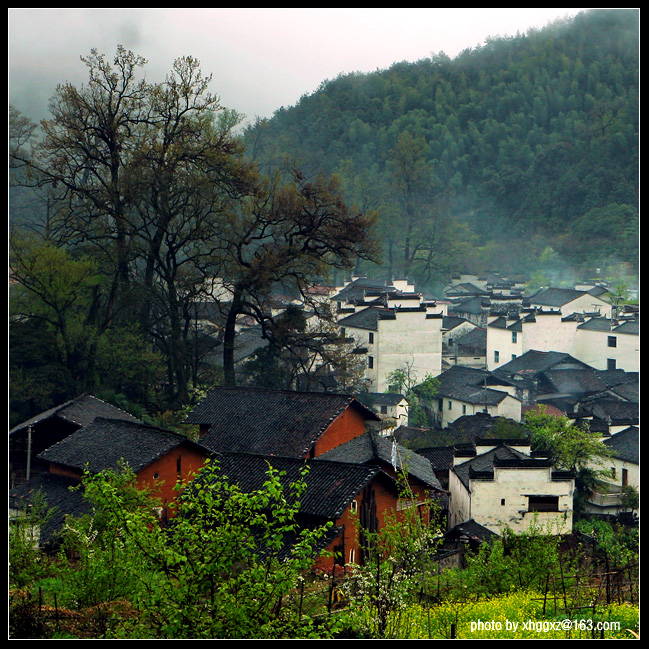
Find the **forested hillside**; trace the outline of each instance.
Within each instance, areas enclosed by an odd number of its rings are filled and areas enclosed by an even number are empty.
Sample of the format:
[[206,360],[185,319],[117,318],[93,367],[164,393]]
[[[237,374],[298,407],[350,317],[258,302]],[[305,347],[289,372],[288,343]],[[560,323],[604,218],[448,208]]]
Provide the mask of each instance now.
[[423,283],[432,283],[449,271],[497,268],[504,272],[537,272],[544,261],[582,275],[621,261],[632,271],[637,267],[638,240],[639,90],[639,17],[636,9],[585,11],[573,19],[513,37],[495,38],[452,59],[440,52],[416,63],[403,62],[369,74],[348,73],[322,83],[316,92],[304,96],[296,106],[278,110],[272,119],[258,122],[246,132],[249,154],[273,164],[286,157],[305,169],[339,173],[348,201],[377,211],[384,247],[383,267],[369,271],[408,275]]

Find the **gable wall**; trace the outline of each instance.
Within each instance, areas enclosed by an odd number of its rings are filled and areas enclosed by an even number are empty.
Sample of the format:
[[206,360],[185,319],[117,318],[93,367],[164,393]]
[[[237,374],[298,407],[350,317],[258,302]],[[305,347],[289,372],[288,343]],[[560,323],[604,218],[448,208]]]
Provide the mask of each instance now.
[[[494,479],[471,479],[469,491],[452,470],[449,475],[450,505],[449,528],[472,519],[500,535],[505,525],[517,533],[526,530],[535,521],[542,526],[550,525],[552,534],[566,533],[572,529],[572,506],[574,483],[568,480],[551,480],[550,469],[515,469],[495,468]],[[528,495],[559,496],[559,512],[539,512],[535,514],[528,511]]]
[[[205,462],[205,456],[193,449],[182,444],[141,470],[137,475],[137,487],[155,488],[154,497],[161,502],[163,507],[167,509],[169,504],[177,499],[178,493],[175,487],[179,479],[186,482],[192,479],[197,472],[202,468]],[[180,476],[177,470],[180,464]]]
[[330,425],[324,433],[316,442],[309,457],[317,457],[330,450],[359,436],[365,433],[366,427],[366,421],[359,411],[352,407],[347,407]]
[[[336,522],[336,526],[344,526],[344,532],[325,549],[325,553],[334,552],[337,547],[344,543],[344,561],[346,565],[351,562],[360,563],[361,559],[360,541],[358,529],[359,525],[359,518],[358,513],[352,513],[352,504],[350,504]],[[385,528],[388,516],[397,511],[398,507],[397,493],[393,490],[385,482],[375,479],[369,484],[374,492],[379,530]],[[317,562],[317,568],[330,574],[334,560],[332,556],[323,556]],[[354,498],[356,510],[360,512],[366,491],[365,489]],[[402,517],[402,513],[397,516]]]

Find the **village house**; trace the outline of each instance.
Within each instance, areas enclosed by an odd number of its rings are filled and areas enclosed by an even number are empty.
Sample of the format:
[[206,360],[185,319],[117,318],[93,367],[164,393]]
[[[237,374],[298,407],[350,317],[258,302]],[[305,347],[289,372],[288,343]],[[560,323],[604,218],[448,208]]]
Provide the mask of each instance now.
[[[446,509],[446,496],[445,491],[435,473],[429,460],[416,452],[396,443],[393,439],[380,435],[374,431],[369,432],[335,448],[322,455],[319,459],[364,464],[375,464],[389,475],[396,479],[398,472],[405,476],[408,482],[409,489],[417,500],[417,506],[421,508],[429,498],[438,503],[441,509]],[[421,519],[428,521],[428,512],[421,510]]]
[[524,305],[535,308],[540,307],[548,310],[553,309],[569,315],[574,313],[596,315],[604,317],[610,317],[613,309],[611,303],[604,299],[605,290],[599,287],[595,287],[589,290],[550,287],[541,289],[525,299]]
[[[359,346],[366,348],[366,381],[370,392],[389,392],[389,375],[396,370],[401,370],[408,366],[413,374],[423,380],[427,373],[436,376],[441,372],[442,360],[442,327],[443,315],[439,313],[431,313],[428,306],[419,302],[414,306],[397,306],[391,307],[372,305],[340,319],[338,323],[345,335],[354,338]],[[401,304],[407,304],[404,300]]]
[[540,308],[528,309],[515,314],[490,316],[487,327],[487,368],[493,370],[531,350],[546,352],[560,352],[567,353],[597,369],[623,369],[629,371],[637,371],[639,366],[639,324],[637,318],[632,317],[622,320],[613,320],[603,317],[591,317],[578,313],[565,314],[561,311]]
[[[279,473],[280,482],[286,494],[290,494],[291,484],[301,479],[305,469],[304,483],[306,490],[300,497],[300,506],[296,521],[300,527],[313,529],[332,522],[333,527],[318,549],[326,553],[317,560],[315,569],[328,574],[338,573],[348,563],[362,564],[365,558],[363,552],[367,539],[366,534],[376,532],[385,526],[388,514],[394,512],[401,517],[407,508],[414,506],[411,502],[405,503],[400,501],[400,491],[396,480],[374,463],[364,464],[316,459],[305,460],[301,458],[275,457],[241,453],[224,453],[217,456],[219,471],[246,493],[262,489],[268,476],[269,466]],[[291,539],[286,539],[286,552],[290,549]]]
[[488,371],[469,367],[458,366],[451,367],[438,376],[440,382],[436,397],[437,405],[436,417],[438,426],[445,428],[461,417],[482,413],[488,414],[494,417],[503,417],[520,421],[522,404],[520,397],[516,395],[515,387],[508,381],[497,377]]
[[210,390],[185,419],[186,424],[198,426],[200,444],[215,452],[224,453],[252,453],[261,455],[300,458],[314,458],[337,446],[365,433],[368,423],[381,421],[380,417],[352,396],[323,392],[307,392],[259,389],[255,388],[216,386]]
[[573,420],[589,418],[600,422],[608,428],[609,434],[628,426],[637,424],[639,415],[638,378],[637,373],[627,373],[620,370],[598,370],[566,353],[530,351],[491,372],[493,376],[515,388],[514,394],[520,399],[524,407],[536,404],[552,406]]
[[448,338],[448,342],[443,345],[443,350],[442,369],[443,371],[455,365],[461,365],[466,367],[481,368],[485,368],[487,365],[486,347],[487,343],[487,334],[486,329],[479,327],[475,325],[471,325],[472,329]]
[[630,372],[639,372],[640,351],[639,346],[639,320],[633,315],[626,318],[613,319],[601,317],[592,318],[585,322],[578,325],[574,349],[574,355],[597,369],[620,369]]
[[570,532],[572,527],[575,479],[572,473],[555,470],[549,460],[531,456],[529,440],[478,440],[473,448],[456,451],[453,466],[449,472],[449,529],[472,520],[500,535],[507,528],[519,533],[529,529],[531,525],[537,525],[552,534],[564,534]]
[[118,419],[130,422],[142,422],[134,416],[92,395],[85,394],[42,412],[15,426],[9,432],[9,452],[10,486],[15,486],[49,470],[48,463],[38,458],[40,453],[99,417]]
[[[394,428],[403,425],[408,425],[410,404],[404,395],[397,393],[381,393],[369,392],[359,394],[358,399],[365,405],[379,415],[383,422],[390,421],[391,425],[386,428]],[[380,430],[385,430],[382,426]]]
[[639,427],[631,426],[606,438],[603,442],[611,452],[611,457],[606,459],[604,465],[600,462],[591,462],[590,467],[597,471],[606,470],[610,472],[610,476],[604,479],[604,486],[590,496],[587,506],[588,510],[595,514],[615,516],[633,509],[635,514],[639,515],[639,505],[632,508],[627,505],[627,495],[624,491],[630,488],[639,493]]
[[78,429],[39,454],[38,459],[48,466],[48,472],[40,474],[10,490],[10,515],[18,517],[23,509],[32,505],[39,491],[45,499],[51,514],[46,529],[40,531],[40,538],[44,544],[54,544],[67,515],[76,515],[90,511],[81,491],[70,492],[70,487],[80,485],[85,472],[96,474],[109,470],[119,471],[127,466],[135,473],[138,489],[149,488],[159,504],[156,512],[162,523],[168,522],[171,514],[170,506],[176,500],[178,493],[176,487],[178,483],[191,481],[211,454],[204,448],[182,435],[135,421],[97,417],[88,424]]
[[178,483],[189,481],[202,467],[210,454],[205,448],[182,435],[156,427],[134,422],[113,419],[95,418],[91,423],[42,452],[39,458],[49,464],[49,472],[81,481],[85,471],[96,473],[108,470],[119,471],[123,465],[127,466],[136,474],[136,484],[141,488],[145,487],[152,489],[156,498],[161,503],[160,520],[167,520],[169,513],[169,505],[176,499],[177,493],[175,488]]

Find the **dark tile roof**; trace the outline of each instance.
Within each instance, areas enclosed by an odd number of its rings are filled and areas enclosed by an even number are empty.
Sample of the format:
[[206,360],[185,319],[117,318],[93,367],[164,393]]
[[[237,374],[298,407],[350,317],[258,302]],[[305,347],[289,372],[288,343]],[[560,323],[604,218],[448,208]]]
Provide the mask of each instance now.
[[92,508],[90,503],[84,497],[83,490],[78,488],[81,482],[68,477],[52,474],[42,474],[25,483],[11,489],[9,493],[9,504],[11,508],[21,511],[25,511],[36,504],[39,497],[43,498],[47,512],[45,523],[41,525],[39,543],[43,545],[55,543],[60,537],[66,516],[79,516],[89,513]]
[[472,415],[464,415],[451,422],[445,430],[452,436],[456,443],[461,442],[474,442],[477,438],[484,439],[493,439],[495,434],[494,429],[499,432],[505,430],[513,436],[520,437],[524,437],[526,433],[523,424],[512,419],[501,417],[494,417],[488,413],[479,412]]
[[80,470],[87,469],[91,472],[99,472],[110,469],[118,469],[122,460],[136,473],[173,449],[183,443],[193,444],[188,438],[169,431],[139,423],[112,419],[98,418],[38,455],[40,459]]
[[511,384],[529,388],[535,388],[534,380],[544,373],[552,369],[594,369],[564,352],[545,352],[534,350],[529,350],[520,356],[493,370],[493,375],[502,379],[511,381]]
[[85,394],[43,412],[16,426],[10,430],[10,435],[31,425],[35,425],[47,419],[57,418],[80,427],[88,424],[98,417],[103,417],[135,422],[141,421],[132,415],[91,395]]
[[618,425],[625,424],[634,425],[639,423],[639,403],[630,402],[613,399],[600,399],[583,406],[585,410],[590,411],[593,415],[614,425]]
[[472,330],[455,338],[455,342],[460,349],[470,349],[485,352],[487,343],[487,334],[486,329],[477,327]]
[[491,302],[488,298],[480,297],[476,297],[465,300],[453,305],[451,310],[455,313],[460,313],[481,314],[483,313],[491,307]]
[[469,520],[456,526],[446,532],[445,536],[449,538],[465,538],[471,542],[479,544],[492,541],[500,537],[499,535],[478,523],[473,519]]
[[544,373],[543,377],[545,381],[556,393],[574,395],[576,396],[600,392],[606,389],[606,386],[594,369],[585,369],[578,369],[550,370]]
[[593,317],[576,327],[581,330],[600,331],[611,331],[611,320],[603,317]]
[[430,461],[433,470],[443,471],[448,469],[453,466],[454,456],[454,446],[444,446],[442,447],[430,447],[417,449],[417,453]]
[[639,428],[632,426],[613,435],[603,442],[612,452],[614,457],[626,461],[639,464]]
[[469,282],[456,284],[448,288],[445,292],[446,296],[467,296],[465,295],[476,296],[489,295],[489,291],[481,288]]
[[488,387],[498,383],[495,374],[485,370],[457,365],[451,367],[438,376],[440,383],[437,393],[439,396],[457,399],[466,403],[492,405],[498,404],[510,394],[506,392]]
[[639,321],[635,319],[623,322],[613,329],[613,333],[619,333],[631,335],[639,335]]
[[201,444],[217,452],[243,452],[290,457],[303,457],[337,417],[348,407],[357,409],[366,420],[380,421],[380,417],[364,406],[352,396],[322,392],[304,392],[242,388],[214,387],[192,411],[184,422],[188,424],[209,426],[209,430],[201,439]]
[[374,478],[378,478],[394,485],[394,480],[375,466],[322,460],[318,459],[306,461],[298,458],[272,457],[249,454],[227,454],[217,455],[220,473],[227,477],[230,484],[235,484],[246,493],[263,489],[268,477],[269,466],[280,473],[280,482],[287,496],[290,484],[300,479],[303,468],[309,469],[305,477],[306,491],[300,498],[300,515],[336,520],[350,504]]
[[466,319],[458,316],[444,315],[443,318],[443,322],[442,326],[443,330],[451,330],[456,327],[468,322]]
[[378,322],[382,319],[396,319],[395,311],[384,307],[370,306],[343,318],[338,321],[338,325],[342,327],[352,327],[374,331],[378,331]]
[[636,372],[630,372],[620,369],[615,369],[611,370],[600,370],[598,373],[603,382],[609,387],[613,387],[625,384],[639,386],[639,374]]
[[[387,437],[380,436],[374,430],[369,432],[335,448],[322,455],[320,459],[362,464],[375,463],[386,465],[392,463],[392,440]],[[409,474],[436,490],[441,491],[442,487],[434,473],[430,461],[417,453],[397,444],[397,460],[398,468],[407,470]]]
[[405,396],[399,393],[381,393],[374,392],[360,395],[359,396],[359,400],[369,406],[383,405],[396,406],[406,399]]
[[334,301],[350,301],[363,300],[367,297],[374,297],[397,292],[397,289],[385,280],[364,278],[356,278],[340,290],[334,297]]
[[543,289],[530,297],[530,303],[546,306],[560,307],[581,297],[589,293],[588,292],[574,289],[556,288],[549,288]]
[[613,394],[623,400],[632,402],[639,403],[639,385],[636,383],[625,383],[623,384],[619,384],[609,388]]

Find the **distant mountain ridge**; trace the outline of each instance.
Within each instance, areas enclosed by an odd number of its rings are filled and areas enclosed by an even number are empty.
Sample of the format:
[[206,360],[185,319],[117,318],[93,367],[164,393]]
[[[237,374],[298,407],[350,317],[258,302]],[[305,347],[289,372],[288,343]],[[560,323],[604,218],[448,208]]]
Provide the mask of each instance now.
[[[394,275],[406,271],[424,281],[462,261],[472,271],[499,262],[503,271],[537,271],[542,256],[554,255],[582,272],[617,261],[637,269],[639,153],[639,11],[596,9],[519,36],[491,39],[483,46],[464,51],[453,60],[441,53],[415,63],[402,62],[372,73],[348,73],[327,81],[292,107],[279,109],[272,118],[251,126],[245,134],[249,151],[263,164],[273,164],[286,155],[308,174],[320,171],[339,174],[348,201],[377,211],[386,250],[385,263]],[[406,152],[412,164],[406,179]],[[450,251],[450,241],[464,244]],[[445,257],[434,252],[444,247]]]

